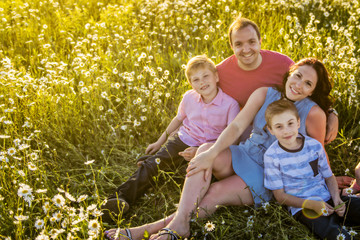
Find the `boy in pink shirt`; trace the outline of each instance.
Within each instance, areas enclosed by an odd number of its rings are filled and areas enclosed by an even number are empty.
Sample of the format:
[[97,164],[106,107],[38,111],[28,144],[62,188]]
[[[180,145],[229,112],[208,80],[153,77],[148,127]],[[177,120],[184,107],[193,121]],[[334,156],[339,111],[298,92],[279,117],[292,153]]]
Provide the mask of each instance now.
[[[149,154],[156,154],[144,156],[143,161],[136,171],[126,182],[119,186],[115,193],[107,199],[107,201],[102,207],[104,214],[101,219],[106,222],[112,222],[112,217],[116,217],[120,212],[125,213],[128,209],[130,204],[135,203],[137,199],[143,195],[146,190],[154,185],[154,179],[158,174],[158,169],[165,170],[175,169],[186,160],[178,154],[189,147],[197,147],[204,143],[211,142],[215,142],[218,137],[225,128],[236,116],[240,110],[237,101],[223,92],[217,85],[219,79],[215,64],[208,58],[204,55],[193,57],[188,63],[185,72],[188,80],[193,89],[186,92],[179,106],[177,116],[174,117],[164,132],[156,142],[149,145],[144,153]],[[177,133],[167,139],[168,135],[178,129]]]

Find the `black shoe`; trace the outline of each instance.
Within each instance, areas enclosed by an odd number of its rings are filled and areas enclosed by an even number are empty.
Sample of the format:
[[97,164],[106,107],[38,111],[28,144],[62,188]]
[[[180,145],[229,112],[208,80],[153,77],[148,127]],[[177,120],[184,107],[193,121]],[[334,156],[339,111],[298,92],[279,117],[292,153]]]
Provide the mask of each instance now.
[[104,203],[101,207],[102,213],[103,211],[102,220],[103,222],[112,223],[118,218],[119,214],[123,214],[127,212],[129,209],[129,205],[124,199],[120,197],[113,196],[109,198],[108,198],[106,203]]

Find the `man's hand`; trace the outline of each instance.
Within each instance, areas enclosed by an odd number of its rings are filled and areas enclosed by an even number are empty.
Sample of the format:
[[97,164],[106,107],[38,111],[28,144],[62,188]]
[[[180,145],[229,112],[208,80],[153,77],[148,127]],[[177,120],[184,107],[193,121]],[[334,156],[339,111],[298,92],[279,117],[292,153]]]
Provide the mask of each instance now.
[[147,154],[152,154],[156,153],[160,148],[161,146],[162,145],[157,142],[150,144],[147,148],[145,152]]
[[195,155],[198,148],[199,147],[189,147],[184,150],[185,151],[179,152],[179,155],[183,157],[186,161],[190,161]]
[[348,176],[337,176],[336,179],[338,186],[338,188],[344,189],[342,188],[348,188],[351,184],[354,179]]
[[332,113],[330,113],[327,120],[326,133],[325,140],[325,144],[327,144],[331,142],[336,138],[338,131],[338,126],[339,122],[338,121],[338,117],[336,114]]

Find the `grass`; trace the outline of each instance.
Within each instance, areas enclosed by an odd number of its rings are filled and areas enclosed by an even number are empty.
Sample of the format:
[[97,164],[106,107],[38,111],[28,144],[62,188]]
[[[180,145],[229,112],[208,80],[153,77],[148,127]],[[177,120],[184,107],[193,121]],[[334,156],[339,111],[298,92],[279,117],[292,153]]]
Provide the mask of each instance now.
[[[172,1],[59,0],[31,1],[14,0],[0,2],[0,208],[0,239],[46,239],[46,236],[61,239],[101,239],[103,230],[107,228],[99,220],[99,206],[106,196],[110,193],[134,171],[136,158],[142,154],[147,145],[155,140],[174,116],[183,93],[190,88],[185,79],[183,65],[193,56],[205,53],[217,63],[232,54],[227,38],[227,28],[238,14],[258,22],[262,35],[262,48],[282,52],[296,61],[304,57],[313,56],[320,58],[326,65],[334,82],[333,94],[340,121],[338,138],[326,147],[335,175],[352,175],[359,158],[360,125],[359,100],[359,66],[360,6],[358,1],[319,0],[249,1],[210,0]],[[208,219],[196,219],[191,223],[194,239],[315,239],[309,231],[290,217],[284,208],[272,203],[265,208],[255,209],[248,207],[222,207]],[[165,183],[145,196],[119,222],[120,226],[134,226],[158,219],[172,212],[179,199],[183,174],[180,169],[175,173],[168,173],[162,178]],[[214,232],[207,232],[203,227],[208,220],[216,225]]]

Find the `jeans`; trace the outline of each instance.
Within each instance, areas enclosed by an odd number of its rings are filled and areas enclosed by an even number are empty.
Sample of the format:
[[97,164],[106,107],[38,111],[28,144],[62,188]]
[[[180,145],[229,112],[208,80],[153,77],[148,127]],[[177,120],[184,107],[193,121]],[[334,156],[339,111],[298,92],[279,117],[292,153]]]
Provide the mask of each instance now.
[[[155,155],[149,155],[140,158],[144,161],[141,166],[137,169],[129,179],[118,187],[116,191],[119,197],[122,198],[130,204],[134,204],[149,188],[155,186],[154,177],[158,177],[158,169],[166,171],[172,171],[182,165],[186,163],[185,159],[177,154],[185,149],[189,147],[189,146],[182,142],[177,133],[173,136],[169,137],[167,141],[160,149]],[[156,161],[156,158],[160,160],[159,165]],[[116,197],[115,194],[109,197]]]
[[[308,218],[304,215],[302,211],[297,212],[293,217],[311,229],[311,231],[322,239],[326,238],[328,240],[337,239],[337,237],[341,232],[345,237],[345,239],[351,239],[350,234],[342,228],[343,223],[347,226],[360,226],[360,198],[355,197],[341,196],[341,198],[346,204],[346,209],[344,217],[339,217],[335,212],[329,216],[321,216],[317,218],[313,219]],[[329,200],[327,203],[333,206],[333,201]]]

